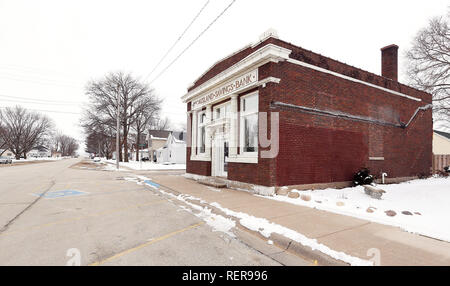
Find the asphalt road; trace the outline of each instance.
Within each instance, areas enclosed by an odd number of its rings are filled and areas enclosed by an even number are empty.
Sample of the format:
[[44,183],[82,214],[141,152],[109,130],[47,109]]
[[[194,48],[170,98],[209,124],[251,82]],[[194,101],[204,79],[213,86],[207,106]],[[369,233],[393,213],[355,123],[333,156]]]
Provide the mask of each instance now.
[[221,232],[215,232],[199,218],[183,210],[169,199],[157,195],[151,192],[144,186],[124,180],[125,172],[107,171],[81,164],[79,159],[69,159],[53,162],[0,168],[0,265],[63,265],[72,264],[91,265],[279,265],[279,263],[237,239],[232,238]]

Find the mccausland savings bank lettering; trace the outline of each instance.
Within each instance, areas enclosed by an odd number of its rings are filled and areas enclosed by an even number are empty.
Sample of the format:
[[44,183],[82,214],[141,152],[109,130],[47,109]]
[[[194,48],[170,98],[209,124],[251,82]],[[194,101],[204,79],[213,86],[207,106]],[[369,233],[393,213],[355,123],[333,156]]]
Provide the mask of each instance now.
[[214,90],[210,93],[197,99],[192,102],[192,108],[197,108],[205,105],[210,102],[223,97],[244,88],[249,85],[258,81],[258,74],[257,70],[254,70],[233,80],[218,88]]

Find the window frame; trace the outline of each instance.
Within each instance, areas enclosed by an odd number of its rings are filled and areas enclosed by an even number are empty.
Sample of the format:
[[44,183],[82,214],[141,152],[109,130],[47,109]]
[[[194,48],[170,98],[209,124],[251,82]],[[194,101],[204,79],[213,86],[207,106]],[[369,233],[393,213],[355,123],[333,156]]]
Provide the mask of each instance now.
[[[259,150],[259,129],[258,129],[257,134],[257,142],[256,151],[250,152],[244,152],[245,140],[245,130],[244,118],[251,115],[257,115],[257,126],[259,127],[259,120],[258,116],[259,110],[259,93],[260,92],[257,91],[244,95],[239,98],[239,155],[247,157],[257,157]],[[243,105],[244,107],[243,101],[247,98],[252,96],[256,97],[257,106],[255,111],[248,112],[243,110]]]
[[[213,107],[212,114],[212,122],[217,122],[221,120],[226,120],[230,117],[231,101],[230,102],[229,100],[225,102],[217,105]],[[225,116],[222,117],[222,109],[223,107],[228,107],[228,113],[225,108]],[[219,118],[216,117],[217,111],[219,108],[221,111],[221,117]]]
[[[206,153],[206,125],[207,125],[205,121],[206,121],[206,110],[202,110],[197,113],[197,155],[204,156]],[[203,127],[205,139],[204,142],[204,146],[202,146],[202,129]],[[205,120],[202,122],[201,118],[202,120],[203,115],[205,116]],[[203,151],[202,153],[202,149],[203,147]]]

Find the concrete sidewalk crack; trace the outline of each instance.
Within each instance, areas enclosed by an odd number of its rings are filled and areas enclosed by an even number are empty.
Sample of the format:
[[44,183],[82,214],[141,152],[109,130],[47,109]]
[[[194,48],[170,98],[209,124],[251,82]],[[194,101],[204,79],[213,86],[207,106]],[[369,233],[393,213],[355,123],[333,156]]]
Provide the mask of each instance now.
[[355,226],[340,230],[330,233],[326,234],[325,234],[314,238],[317,239],[318,239],[333,235],[338,233],[350,230],[352,230],[368,225],[372,223],[370,222],[369,222]]

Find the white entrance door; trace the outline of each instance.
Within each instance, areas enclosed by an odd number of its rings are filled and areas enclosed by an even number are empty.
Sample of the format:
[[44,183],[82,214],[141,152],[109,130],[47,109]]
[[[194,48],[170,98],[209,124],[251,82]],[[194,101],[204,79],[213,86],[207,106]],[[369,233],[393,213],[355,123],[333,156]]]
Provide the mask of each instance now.
[[228,158],[229,143],[225,135],[219,133],[214,136],[213,153],[213,168],[214,172],[213,176],[223,177],[227,177],[228,167],[228,162],[226,162],[226,158]]

